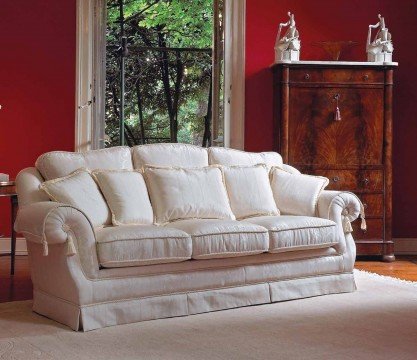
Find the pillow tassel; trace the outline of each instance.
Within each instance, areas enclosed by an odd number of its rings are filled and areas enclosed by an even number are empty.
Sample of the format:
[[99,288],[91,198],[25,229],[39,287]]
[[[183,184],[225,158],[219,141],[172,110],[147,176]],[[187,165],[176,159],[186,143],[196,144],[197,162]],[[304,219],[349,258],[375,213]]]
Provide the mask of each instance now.
[[351,227],[351,223],[348,217],[349,216],[344,216],[343,221],[343,229],[345,233],[351,233],[353,230],[352,225]]
[[67,256],[72,256],[76,254],[76,250],[74,242],[73,237],[70,232],[69,234],[68,232],[67,239]]
[[361,216],[361,230],[365,231],[367,230],[367,226],[364,214],[362,215]]
[[351,233],[353,230],[351,223],[349,219],[349,213],[347,209],[344,209],[342,212],[342,224],[344,233]]
[[360,211],[361,210],[360,214],[361,220],[361,230],[365,231],[367,230],[367,226],[365,218],[365,210],[364,206],[361,201],[360,204],[361,202],[361,207]]
[[45,237],[42,238],[43,252],[43,256],[48,256],[49,251],[48,250],[48,244],[45,238]]

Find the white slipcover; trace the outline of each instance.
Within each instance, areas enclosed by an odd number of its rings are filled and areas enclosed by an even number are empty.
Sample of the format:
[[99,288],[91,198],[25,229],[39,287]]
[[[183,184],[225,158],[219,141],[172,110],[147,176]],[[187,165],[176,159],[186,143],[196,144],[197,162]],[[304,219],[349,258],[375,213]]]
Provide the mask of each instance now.
[[[38,189],[43,180],[65,176],[81,167],[107,169],[131,169],[130,148],[116,148],[83,153],[52,152],[42,155],[37,162],[38,169],[30,168],[20,171],[16,180],[20,206],[15,228],[25,236],[31,261],[31,276],[34,287],[33,310],[69,326],[73,329],[86,331],[112,325],[157,318],[184,315],[213,310],[334,293],[352,291],[356,288],[352,271],[356,253],[353,238],[343,225],[356,219],[363,211],[358,198],[350,193],[323,191],[318,200],[318,216],[335,222],[334,246],[329,247],[270,253],[270,239],[276,235],[277,245],[290,249],[299,242],[298,238],[307,236],[304,243],[313,244],[315,238],[301,229],[276,232],[246,220],[217,231],[213,230],[213,222],[226,220],[185,220],[172,223],[164,227],[149,226],[151,236],[139,238],[136,230],[130,230],[128,225],[95,229],[84,212],[71,205],[48,201],[44,192]],[[134,159],[136,150],[140,153],[137,168],[143,167],[141,161],[158,165],[199,167],[208,165],[207,149],[181,144],[143,145],[132,150]],[[280,154],[248,154],[234,150],[212,149],[211,162],[242,166],[265,163],[269,166],[281,166]],[[215,253],[249,255],[252,251],[261,253],[244,256],[205,259],[201,258],[169,263],[151,263],[168,259],[175,261],[192,258],[193,247],[197,254],[211,256]],[[170,229],[179,232],[167,241],[159,231]],[[186,227],[194,239],[178,228],[187,222],[199,225]],[[107,260],[124,267],[104,267],[99,263]],[[299,173],[289,166],[282,166],[292,173]],[[286,233],[284,238],[276,234]]]
[[260,226],[241,221],[204,219],[192,219],[173,222],[166,225],[166,227],[176,228],[185,232],[191,236],[192,240],[192,258],[197,259],[222,258],[252,255],[268,251],[268,247],[269,243],[267,230]]

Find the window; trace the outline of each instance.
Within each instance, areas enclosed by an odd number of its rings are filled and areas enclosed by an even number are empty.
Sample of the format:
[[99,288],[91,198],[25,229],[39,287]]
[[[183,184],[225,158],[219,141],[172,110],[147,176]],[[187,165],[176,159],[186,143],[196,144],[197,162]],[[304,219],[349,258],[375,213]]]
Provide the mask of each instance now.
[[[77,148],[81,150],[125,144],[130,146],[158,142],[183,142],[206,146],[212,145],[231,146],[234,140],[236,148],[243,148],[243,86],[232,92],[232,82],[243,79],[243,30],[240,37],[236,35],[244,22],[233,22],[233,13],[239,13],[240,19],[244,17],[244,7],[236,10],[236,1],[222,0],[197,0],[192,2],[184,0],[79,0],[78,8],[77,125]],[[238,108],[239,103],[240,118],[232,122],[233,107]],[[240,58],[235,57],[238,48],[238,39],[240,44]],[[242,68],[237,72],[236,61]],[[229,37],[224,39],[224,32]]]

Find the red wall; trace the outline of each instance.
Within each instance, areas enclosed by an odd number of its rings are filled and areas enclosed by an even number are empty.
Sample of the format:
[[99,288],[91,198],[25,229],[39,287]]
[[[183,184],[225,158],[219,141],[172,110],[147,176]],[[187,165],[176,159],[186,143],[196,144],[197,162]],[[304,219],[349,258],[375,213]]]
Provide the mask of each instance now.
[[385,18],[386,24],[393,36],[394,52],[394,61],[399,61],[399,68],[395,71],[394,104],[394,144],[393,148],[394,168],[394,202],[393,206],[394,220],[393,237],[417,237],[417,224],[415,213],[417,206],[417,168],[416,164],[417,150],[417,73],[415,69],[417,61],[417,51],[415,38],[417,33],[417,0],[394,1],[390,0],[319,0],[315,1],[295,0],[246,0],[246,83],[245,146],[247,150],[254,151],[271,150],[273,145],[272,94],[272,75],[269,67],[275,58],[273,48],[279,22],[287,21],[287,11],[294,12],[301,41],[301,60],[327,60],[324,51],[312,45],[314,41],[333,40],[350,40],[359,41],[359,45],[343,55],[341,60],[366,60],[365,45],[369,23],[377,23],[377,14],[381,13]]
[[[414,85],[417,81],[417,73],[414,69],[417,59],[415,40],[417,30],[417,0],[351,0],[347,1],[333,0],[307,1],[303,0],[247,0],[246,65],[246,150],[259,151],[272,149],[272,79],[269,67],[274,58],[273,49],[278,23],[287,19],[286,12],[290,10],[296,14],[296,19],[302,42],[302,59],[324,59],[322,50],[311,45],[313,41],[328,40],[356,40],[362,44],[344,55],[345,60],[365,60],[364,46],[367,34],[368,24],[377,22],[377,13],[382,13],[392,34],[395,48],[394,57],[400,64],[395,76],[394,117],[394,237],[417,237],[417,222],[414,215],[417,204],[417,168],[415,159],[417,154],[417,120],[417,92]],[[0,104],[4,107],[0,112],[0,172],[9,173],[13,179],[22,167],[31,166],[39,155],[50,150],[73,150],[74,135],[76,0],[3,0],[1,6],[0,31]],[[0,233],[5,232],[9,222],[7,200],[0,198]]]
[[[49,150],[73,150],[74,143],[75,105],[75,50],[76,28],[76,0],[2,0],[0,8],[0,104],[4,107],[0,111],[0,173],[10,173],[12,180],[23,167],[32,166],[39,155]],[[9,221],[8,198],[0,198],[0,233],[8,233]]]

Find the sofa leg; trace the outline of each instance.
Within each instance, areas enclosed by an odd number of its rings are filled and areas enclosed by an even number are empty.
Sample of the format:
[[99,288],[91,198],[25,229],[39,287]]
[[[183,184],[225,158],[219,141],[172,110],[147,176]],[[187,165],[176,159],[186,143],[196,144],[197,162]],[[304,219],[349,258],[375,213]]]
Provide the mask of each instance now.
[[393,254],[386,254],[382,256],[382,261],[384,262],[388,262],[388,263],[396,261],[395,260],[395,255]]

